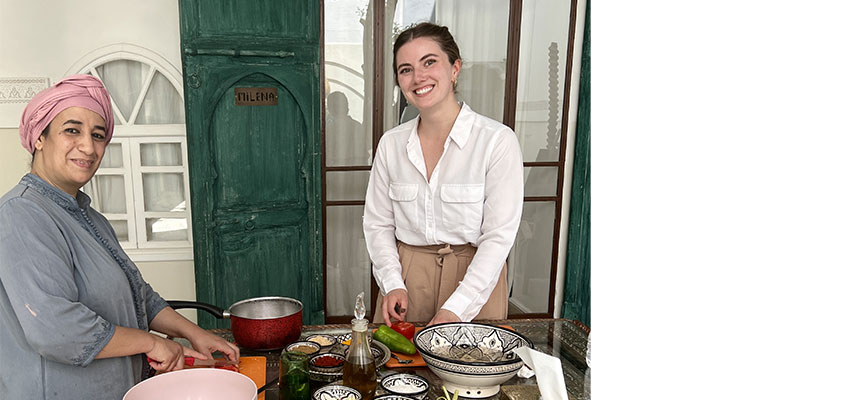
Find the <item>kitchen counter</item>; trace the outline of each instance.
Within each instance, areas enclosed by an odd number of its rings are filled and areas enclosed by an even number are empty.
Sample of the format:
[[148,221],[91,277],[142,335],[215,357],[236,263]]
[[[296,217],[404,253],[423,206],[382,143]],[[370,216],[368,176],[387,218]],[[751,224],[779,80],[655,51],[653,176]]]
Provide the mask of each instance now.
[[[524,319],[520,320],[483,321],[490,324],[509,326],[533,342],[535,350],[560,358],[569,397],[572,400],[590,399],[590,369],[587,363],[588,333],[585,327],[570,320],[562,319]],[[502,385],[501,393],[491,398],[493,400],[537,400],[539,396],[535,377],[525,379],[515,376]],[[424,377],[431,383],[430,400],[442,395],[441,380],[426,367],[412,368],[390,368],[382,367],[378,372],[378,377],[397,372],[414,373]],[[242,356],[265,356],[267,360],[267,382],[278,376],[280,351],[268,352],[258,352],[242,348]],[[317,333],[338,334],[350,333],[350,325],[318,325],[303,327],[301,338]],[[229,340],[233,340],[230,330],[215,328],[212,332]],[[278,389],[276,385],[266,391],[266,400],[276,400],[278,396]],[[322,383],[311,382],[313,389],[318,388]]]

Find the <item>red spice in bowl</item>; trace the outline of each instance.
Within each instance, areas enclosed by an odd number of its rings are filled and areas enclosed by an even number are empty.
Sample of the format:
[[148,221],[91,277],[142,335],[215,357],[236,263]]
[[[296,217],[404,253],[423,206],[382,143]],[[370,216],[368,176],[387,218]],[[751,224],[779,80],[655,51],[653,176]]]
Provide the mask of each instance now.
[[341,366],[344,362],[344,360],[330,355],[329,354],[325,354],[314,358],[312,365],[323,368],[332,368]]

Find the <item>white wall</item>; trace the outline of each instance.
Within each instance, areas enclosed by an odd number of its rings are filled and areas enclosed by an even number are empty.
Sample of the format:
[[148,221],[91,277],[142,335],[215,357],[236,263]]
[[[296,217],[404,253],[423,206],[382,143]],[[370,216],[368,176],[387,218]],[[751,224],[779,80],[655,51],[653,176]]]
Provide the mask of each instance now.
[[[117,44],[128,43],[145,48],[163,57],[180,70],[178,1],[174,0],[149,0],[141,1],[119,0],[0,0],[0,78],[20,78],[49,77],[51,85],[63,77],[78,72],[69,69],[89,54],[100,48]],[[16,127],[24,104],[20,104],[17,112],[3,108],[4,115],[0,115],[0,128]]]
[[0,193],[5,193],[18,183],[21,177],[29,171],[29,164],[32,156],[20,145],[20,140],[17,128],[0,129]]
[[[182,70],[179,49],[179,17],[177,0],[150,0],[140,1],[118,0],[0,0],[0,79],[48,77],[51,85],[63,77],[78,72],[71,68],[91,58],[91,54],[101,48],[121,44],[130,44],[144,48],[164,58],[178,70]],[[7,192],[29,169],[30,155],[19,145],[18,126],[26,101],[0,106],[0,194]],[[145,262],[137,264],[144,278],[166,299],[196,300],[193,261]],[[187,311],[183,314],[195,321],[195,311]]]

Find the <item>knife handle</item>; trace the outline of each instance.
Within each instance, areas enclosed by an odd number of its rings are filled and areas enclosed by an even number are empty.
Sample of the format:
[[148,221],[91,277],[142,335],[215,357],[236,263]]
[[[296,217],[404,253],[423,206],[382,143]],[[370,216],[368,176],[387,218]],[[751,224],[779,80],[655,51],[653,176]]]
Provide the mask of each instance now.
[[[191,356],[185,356],[184,359],[184,366],[194,366],[195,362],[195,358]],[[147,357],[147,361],[150,363],[151,362],[159,362],[149,357]]]

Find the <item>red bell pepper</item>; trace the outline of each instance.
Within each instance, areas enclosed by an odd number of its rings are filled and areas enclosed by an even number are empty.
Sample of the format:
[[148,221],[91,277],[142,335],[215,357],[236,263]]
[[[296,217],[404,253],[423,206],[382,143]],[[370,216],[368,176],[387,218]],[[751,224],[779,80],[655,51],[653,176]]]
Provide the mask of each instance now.
[[391,328],[406,338],[412,341],[415,333],[415,328],[413,324],[409,322],[403,321],[393,323]]

